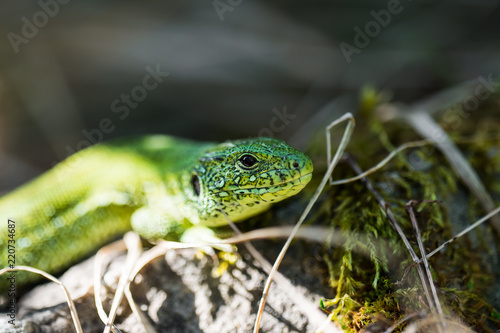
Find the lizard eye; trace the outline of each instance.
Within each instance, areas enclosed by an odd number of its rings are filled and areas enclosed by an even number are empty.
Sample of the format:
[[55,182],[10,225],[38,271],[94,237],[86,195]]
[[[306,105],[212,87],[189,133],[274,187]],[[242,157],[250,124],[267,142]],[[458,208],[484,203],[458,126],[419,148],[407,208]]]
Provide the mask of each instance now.
[[198,197],[200,194],[200,186],[199,177],[195,174],[193,174],[191,180],[191,184],[194,192]]
[[252,168],[256,166],[258,161],[257,160],[254,156],[248,154],[244,154],[246,155],[241,156],[239,160],[243,168],[248,169]]

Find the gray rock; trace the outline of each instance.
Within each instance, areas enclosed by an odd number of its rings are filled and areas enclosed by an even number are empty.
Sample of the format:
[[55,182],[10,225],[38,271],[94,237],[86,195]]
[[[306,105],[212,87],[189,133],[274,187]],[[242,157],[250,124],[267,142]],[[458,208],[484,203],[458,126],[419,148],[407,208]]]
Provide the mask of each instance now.
[[[149,319],[158,332],[180,332],[187,333],[210,332],[251,332],[253,327],[263,287],[267,275],[257,266],[241,245],[239,251],[242,257],[218,278],[211,273],[216,265],[212,258],[205,255],[201,256],[194,250],[170,251],[165,257],[157,259],[145,267],[136,278],[131,288],[136,302]],[[323,322],[310,322],[308,314],[303,312],[303,307],[294,303],[294,293],[299,292],[309,300],[314,307],[318,307],[320,297],[328,296],[328,289],[322,285],[317,277],[301,271],[300,262],[311,262],[313,246],[302,246],[300,242],[291,249],[281,268],[297,287],[289,291],[273,282],[261,326],[261,332],[311,332],[320,326]],[[1,332],[74,332],[73,324],[60,287],[53,283],[37,286],[19,300],[18,330],[0,324]],[[92,257],[68,270],[61,278],[71,294],[76,296],[75,304],[85,333],[103,332],[104,326],[98,317],[94,302],[92,283]],[[124,299],[120,308],[115,324],[123,332],[146,333],[142,325],[136,318]],[[113,260],[102,281],[113,285],[107,289],[115,288],[119,272],[124,265],[124,255]],[[110,291],[105,301],[105,309],[109,310],[113,296]],[[278,242],[271,250],[276,254],[282,242]],[[303,249],[310,249],[309,253]]]

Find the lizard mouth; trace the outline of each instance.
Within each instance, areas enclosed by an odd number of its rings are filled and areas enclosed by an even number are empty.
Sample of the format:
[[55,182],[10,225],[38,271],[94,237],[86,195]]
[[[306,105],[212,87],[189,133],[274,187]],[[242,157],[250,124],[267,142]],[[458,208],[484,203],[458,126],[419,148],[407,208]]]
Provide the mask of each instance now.
[[300,175],[291,179],[287,179],[281,182],[277,183],[272,183],[259,186],[252,185],[242,186],[237,188],[231,189],[233,193],[238,194],[249,194],[251,193],[256,194],[261,194],[282,192],[285,193],[294,190],[301,189],[306,186],[312,177],[312,172],[308,172],[308,173]]
[[[278,191],[294,189],[299,186],[301,189],[307,185],[312,178],[312,172],[306,174],[305,174],[304,174],[290,180],[287,180],[283,182],[271,186],[263,187],[261,188],[265,188],[269,189],[269,193],[280,192]],[[277,187],[279,189],[274,189]]]
[[262,202],[277,202],[285,199],[298,193],[308,184],[312,177],[312,172],[307,173],[299,175],[298,177],[268,186],[256,187],[246,190],[247,191],[257,195]]
[[312,178],[312,172],[310,172],[306,174],[299,177],[299,179],[302,181],[300,182],[305,182],[306,185]]

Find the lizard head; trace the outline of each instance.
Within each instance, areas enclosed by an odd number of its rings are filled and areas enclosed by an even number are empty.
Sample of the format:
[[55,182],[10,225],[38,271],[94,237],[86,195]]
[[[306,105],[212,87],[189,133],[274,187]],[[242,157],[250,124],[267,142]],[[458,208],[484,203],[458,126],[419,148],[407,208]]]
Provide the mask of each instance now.
[[300,151],[277,139],[265,138],[256,138],[229,142],[218,145],[209,149],[199,157],[191,179],[192,189],[198,198],[197,202],[200,207],[199,211],[204,213],[200,215],[204,224],[211,226],[227,224],[227,220],[220,211],[223,210],[231,220],[236,222],[257,214],[269,208],[271,204],[278,202],[298,193],[310,180],[312,176],[313,166],[310,158]]

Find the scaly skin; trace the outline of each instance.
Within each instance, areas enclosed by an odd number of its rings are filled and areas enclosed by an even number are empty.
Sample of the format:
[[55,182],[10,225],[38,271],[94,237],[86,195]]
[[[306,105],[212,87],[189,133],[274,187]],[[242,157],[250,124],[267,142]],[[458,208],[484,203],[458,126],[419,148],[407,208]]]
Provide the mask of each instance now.
[[[0,268],[7,267],[8,219],[15,221],[15,253],[16,265],[27,265],[52,273],[57,273],[91,253],[101,246],[132,228],[146,239],[182,239],[189,231],[226,225],[227,221],[220,209],[224,211],[232,221],[237,222],[267,210],[271,205],[297,193],[310,181],[313,169],[311,161],[306,155],[278,140],[262,138],[236,141],[219,144],[194,142],[161,135],[156,135],[96,145],[73,155],[48,172],[0,199],[0,220],[4,229],[0,234]],[[16,279],[18,287],[37,279],[36,275],[18,271]],[[0,292],[6,292],[7,282],[4,277],[0,281]]]

